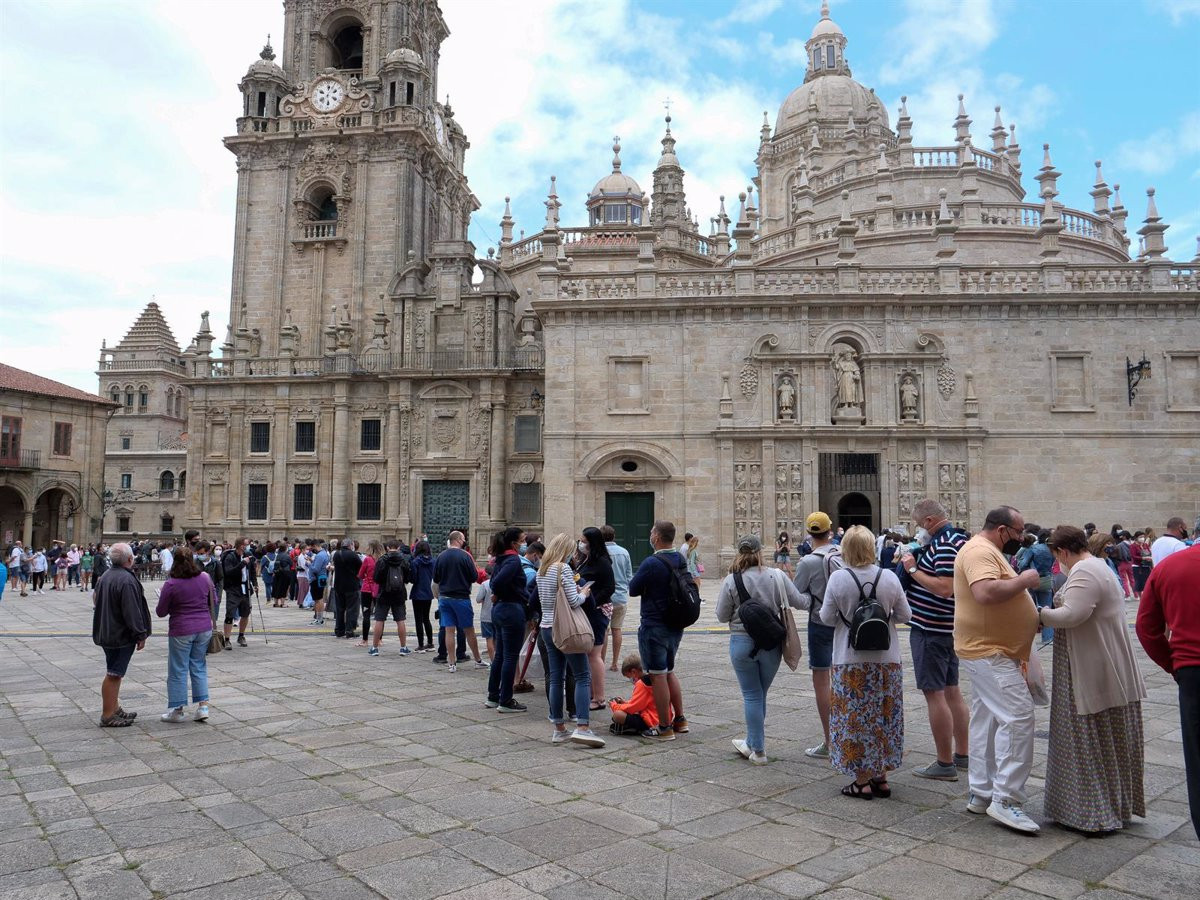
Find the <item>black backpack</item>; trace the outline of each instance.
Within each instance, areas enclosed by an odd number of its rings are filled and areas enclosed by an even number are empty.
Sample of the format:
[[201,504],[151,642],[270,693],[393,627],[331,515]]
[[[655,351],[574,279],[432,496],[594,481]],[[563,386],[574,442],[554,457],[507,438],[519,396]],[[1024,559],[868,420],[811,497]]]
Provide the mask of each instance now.
[[405,583],[412,580],[408,570],[407,561],[402,557],[398,562],[388,561],[388,568],[382,593],[390,595],[406,594]]
[[743,629],[756,645],[750,655],[753,659],[760,650],[771,651],[782,645],[786,637],[786,628],[779,608],[748,592],[745,587],[741,573],[732,573],[740,600],[737,610]]
[[663,622],[672,630],[682,630],[696,622],[700,615],[701,600],[698,588],[685,566],[675,567],[662,558],[655,556],[669,571],[668,586],[668,600]]
[[890,646],[890,613],[886,613],[877,598],[877,587],[884,570],[879,569],[874,580],[869,586],[870,590],[869,595],[866,587],[860,583],[852,571],[847,569],[859,590],[858,603],[849,622],[839,610],[839,616],[849,630],[849,643],[854,650],[862,652],[875,652],[888,650]]

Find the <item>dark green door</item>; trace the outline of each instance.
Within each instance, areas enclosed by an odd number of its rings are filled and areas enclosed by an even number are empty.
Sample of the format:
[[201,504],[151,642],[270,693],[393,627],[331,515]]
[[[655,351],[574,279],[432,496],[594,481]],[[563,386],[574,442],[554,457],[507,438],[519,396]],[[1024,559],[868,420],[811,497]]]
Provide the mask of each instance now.
[[424,481],[422,487],[422,521],[420,531],[428,535],[428,539],[435,554],[445,546],[450,531],[461,530],[467,535],[469,524],[469,482],[465,480],[449,481]]
[[654,521],[654,494],[650,492],[607,492],[606,497],[606,522],[613,527],[616,533],[616,542],[630,553],[634,570],[653,551],[648,540]]

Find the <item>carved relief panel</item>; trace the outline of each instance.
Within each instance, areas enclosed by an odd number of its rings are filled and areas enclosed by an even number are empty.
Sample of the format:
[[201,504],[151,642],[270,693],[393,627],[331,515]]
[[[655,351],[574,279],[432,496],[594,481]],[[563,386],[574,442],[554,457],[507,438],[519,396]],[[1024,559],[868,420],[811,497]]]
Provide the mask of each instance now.
[[734,487],[734,510],[735,528],[738,535],[753,534],[762,535],[763,511],[763,491],[762,448],[760,442],[739,442],[735,444],[733,477]]

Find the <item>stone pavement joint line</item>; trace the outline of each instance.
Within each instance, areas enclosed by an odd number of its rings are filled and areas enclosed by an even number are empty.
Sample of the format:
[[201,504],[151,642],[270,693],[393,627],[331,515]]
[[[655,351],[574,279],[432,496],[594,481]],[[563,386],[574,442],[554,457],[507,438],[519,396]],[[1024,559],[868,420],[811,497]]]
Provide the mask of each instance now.
[[[607,735],[608,714],[598,713],[594,725],[609,741],[603,750],[552,744],[538,671],[527,714],[499,716],[483,705],[486,673],[464,665],[452,676],[425,654],[401,657],[390,625],[379,657],[304,624],[310,613],[264,607],[269,644],[252,632],[249,646],[209,657],[213,715],[207,724],[159,722],[165,704],[165,621],[155,620],[158,635],[134,658],[122,694],[122,705],[141,714],[130,729],[97,729],[102,653],[91,644],[88,595],[54,593],[33,599],[6,594],[0,608],[0,898],[150,898],[432,898],[772,898],[1060,898],[1194,900],[1200,879],[1200,853],[1187,814],[1175,685],[1137,650],[1149,691],[1145,712],[1147,817],[1117,835],[1093,839],[1047,824],[1036,837],[1018,835],[964,809],[966,784],[916,780],[909,771],[934,759],[924,703],[906,668],[906,759],[889,800],[850,801],[837,793],[847,779],[802,752],[820,740],[809,674],[781,669],[769,698],[766,767],[751,767],[732,751],[730,739],[743,737],[741,699],[729,665],[727,642],[708,602],[699,628],[685,636],[679,663],[692,732],[664,745]],[[1047,741],[1039,737],[1027,810],[1040,819]],[[628,683],[607,672],[606,695],[628,695]],[[1038,710],[1038,731],[1048,729],[1048,710]],[[160,584],[147,585],[152,606]],[[625,648],[637,647],[632,627]]]

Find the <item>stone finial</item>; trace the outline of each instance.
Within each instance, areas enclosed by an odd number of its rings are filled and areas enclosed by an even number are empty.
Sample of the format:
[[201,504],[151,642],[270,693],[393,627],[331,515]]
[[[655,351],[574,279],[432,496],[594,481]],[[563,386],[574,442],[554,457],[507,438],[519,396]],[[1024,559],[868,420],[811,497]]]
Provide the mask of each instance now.
[[1148,187],[1147,192],[1148,202],[1145,222],[1159,222],[1161,219],[1156,206],[1155,197],[1156,190],[1152,187]]
[[956,136],[956,142],[961,145],[970,141],[970,134],[969,130],[971,121],[967,114],[965,107],[963,94],[958,94],[958,109],[954,124]]
[[889,170],[889,165],[886,150],[886,144],[882,142],[878,143],[879,157],[877,168],[877,172],[885,172]]
[[1162,223],[1155,201],[1155,189],[1151,186],[1147,191],[1148,202],[1145,223],[1138,233],[1143,239],[1143,255],[1152,260],[1156,260],[1164,256],[1167,248],[1164,242],[1164,235],[1169,226]]
[[952,217],[948,208],[947,197],[947,190],[943,188],[938,191],[939,197],[939,201],[938,222],[950,222]]
[[267,37],[266,42],[260,53],[260,58],[269,62],[274,61],[276,56],[271,45],[270,34],[268,34]]
[[820,152],[821,148],[821,145],[819,137],[819,128],[814,124],[810,130],[810,142],[809,146],[810,152]]
[[545,224],[545,230],[556,230],[558,226],[559,216],[558,211],[561,207],[556,190],[556,176],[551,174],[550,181],[550,187],[548,197],[545,204],[547,210]]
[[765,109],[763,112],[763,122],[760,131],[760,139],[763,144],[770,140],[771,132],[768,117],[768,113]]
[[993,152],[999,155],[1003,155],[1006,148],[1007,136],[1000,114],[1001,108],[998,104],[995,108],[995,116],[994,125],[990,134],[993,141]]
[[201,313],[201,317],[200,334],[211,334],[209,321],[210,313],[207,309]]
[[843,190],[841,194],[840,217],[842,222],[847,222],[851,220],[850,194],[848,190]]
[[503,254],[505,245],[512,243],[514,222],[511,209],[511,197],[506,195],[504,211],[500,224],[502,232],[501,237],[501,253]]
[[1101,160],[1095,160],[1096,177],[1093,189],[1090,193],[1094,200],[1094,212],[1101,217],[1107,217],[1110,213],[1108,199],[1111,193],[1104,179],[1102,171],[1102,164]]
[[1057,178],[1062,174],[1053,165],[1050,155],[1050,145],[1046,142],[1043,146],[1043,163],[1036,180],[1041,184],[1040,195],[1048,196],[1051,201],[1058,195],[1057,186]]
[[612,148],[614,154],[613,163],[613,174],[621,172],[621,164],[620,154],[621,146],[619,136],[614,136]]

